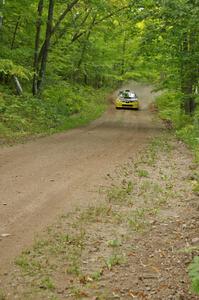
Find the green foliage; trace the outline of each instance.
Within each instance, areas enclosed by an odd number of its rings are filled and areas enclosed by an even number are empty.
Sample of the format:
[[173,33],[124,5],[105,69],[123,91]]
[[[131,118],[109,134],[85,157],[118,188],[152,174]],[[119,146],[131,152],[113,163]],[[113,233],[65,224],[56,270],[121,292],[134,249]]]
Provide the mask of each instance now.
[[21,66],[14,64],[11,60],[7,59],[0,59],[0,74],[1,74],[9,76],[16,76],[22,79],[30,79],[30,72],[25,68]]
[[108,90],[99,90],[96,92],[93,88],[76,85],[72,87],[62,82],[56,86],[52,86],[44,91],[41,99],[35,98],[28,94],[19,97],[10,95],[6,93],[0,93],[0,138],[6,141],[11,141],[31,135],[51,133],[84,124],[100,115],[106,107],[105,100],[105,96]]
[[169,91],[162,94],[158,97],[156,99],[156,104],[158,108],[160,117],[164,120],[167,120],[172,121],[177,129],[180,125],[181,127],[182,118],[185,116],[183,115],[182,117],[181,110],[180,106],[181,102],[181,94],[176,92],[171,92]]
[[[180,109],[184,106],[190,114],[189,109],[184,105],[186,100],[194,96],[198,88],[198,70],[199,58],[198,51],[199,45],[197,37],[199,32],[198,20],[199,11],[195,2],[185,0],[169,1],[144,1],[132,3],[126,0],[118,1],[109,1],[99,0],[87,1],[79,0],[59,23],[60,17],[67,7],[65,1],[55,1],[53,23],[53,29],[50,34],[50,48],[48,54],[45,82],[42,86],[43,90],[38,100],[29,95],[32,88],[32,80],[22,80],[24,96],[20,98],[5,90],[8,84],[7,79],[15,75],[21,79],[32,79],[34,55],[38,51],[42,55],[42,46],[45,42],[48,10],[48,1],[44,1],[43,13],[41,17],[41,30],[39,40],[39,49],[35,49],[35,35],[38,18],[37,12],[38,0],[20,0],[15,3],[13,1],[7,0],[2,10],[4,21],[1,29],[0,70],[0,80],[3,85],[4,100],[0,100],[0,127],[2,136],[17,135],[22,136],[36,133],[51,132],[68,128],[81,124],[99,115],[103,110],[103,106],[95,97],[94,88],[113,87],[128,80],[151,81],[157,84],[158,88],[168,91],[158,98],[157,102],[161,118],[172,122],[175,128],[179,129],[178,134],[192,144],[197,145],[197,136],[199,113],[196,112],[195,117],[191,118],[184,115]],[[40,69],[41,60],[34,70]],[[187,134],[191,134],[191,138],[186,138]],[[103,98],[104,91],[99,93]]]
[[199,158],[199,150],[198,152],[199,146],[199,109],[197,108],[194,115],[191,116],[184,114],[181,108],[182,99],[182,95],[183,94],[171,91],[168,91],[159,96],[156,100],[156,104],[158,108],[160,117],[164,120],[171,122],[176,132],[177,137],[182,140],[190,146],[195,152],[197,157]]
[[181,128],[182,129],[177,130],[177,136],[180,138],[193,148],[193,149],[197,149],[199,145],[199,131],[197,127],[192,124],[188,124]]
[[191,278],[192,284],[192,289],[195,293],[199,294],[199,256],[196,256],[191,264],[190,263],[189,270],[189,277]]

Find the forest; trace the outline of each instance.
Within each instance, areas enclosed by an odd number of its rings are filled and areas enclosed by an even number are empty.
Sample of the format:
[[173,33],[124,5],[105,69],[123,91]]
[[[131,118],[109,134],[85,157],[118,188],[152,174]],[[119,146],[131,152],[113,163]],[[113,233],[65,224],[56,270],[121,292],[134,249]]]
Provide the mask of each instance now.
[[182,137],[194,147],[198,146],[198,112],[197,108],[198,96],[199,62],[198,39],[199,27],[198,22],[199,12],[198,1],[184,0],[155,1],[151,0],[129,1],[83,0],[65,1],[61,0],[37,1],[23,0],[17,1],[1,0],[0,13],[0,84],[0,133],[1,137],[8,140],[41,133],[50,133],[85,123],[101,114],[105,109],[105,98],[109,91],[129,80],[135,80],[153,83],[156,90],[165,91],[157,101],[161,117],[170,120],[177,130],[177,134]]

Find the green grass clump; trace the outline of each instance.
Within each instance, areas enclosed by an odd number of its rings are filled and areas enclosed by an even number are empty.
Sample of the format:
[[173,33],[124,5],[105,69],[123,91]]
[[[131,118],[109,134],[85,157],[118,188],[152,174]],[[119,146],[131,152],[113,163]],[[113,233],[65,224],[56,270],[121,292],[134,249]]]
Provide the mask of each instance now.
[[189,270],[189,277],[191,278],[192,286],[192,290],[197,294],[199,294],[199,256],[196,256],[191,264],[190,263]]
[[0,300],[6,300],[6,297],[3,291],[3,290],[0,289]]
[[146,170],[139,169],[138,171],[137,169],[137,173],[139,177],[149,177],[149,172]]
[[117,254],[114,254],[110,256],[105,262],[108,269],[110,270],[115,266],[123,264],[125,262],[125,258],[121,255]]
[[50,279],[50,277],[46,277],[41,280],[40,288],[47,290],[54,290],[55,288],[54,282],[53,284],[51,277]]
[[126,202],[129,198],[130,195],[133,190],[133,185],[131,181],[123,183],[121,186],[115,186],[110,188],[107,192],[107,197],[109,202],[118,204],[124,202]]

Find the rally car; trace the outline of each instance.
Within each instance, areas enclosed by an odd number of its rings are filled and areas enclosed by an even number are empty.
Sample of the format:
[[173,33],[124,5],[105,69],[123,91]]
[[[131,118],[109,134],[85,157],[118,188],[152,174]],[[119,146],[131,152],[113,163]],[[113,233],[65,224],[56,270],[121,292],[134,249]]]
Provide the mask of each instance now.
[[135,93],[136,92],[134,92],[130,90],[123,90],[125,91],[120,91],[115,102],[115,105],[116,109],[123,108],[129,108],[138,110],[139,108],[139,101]]

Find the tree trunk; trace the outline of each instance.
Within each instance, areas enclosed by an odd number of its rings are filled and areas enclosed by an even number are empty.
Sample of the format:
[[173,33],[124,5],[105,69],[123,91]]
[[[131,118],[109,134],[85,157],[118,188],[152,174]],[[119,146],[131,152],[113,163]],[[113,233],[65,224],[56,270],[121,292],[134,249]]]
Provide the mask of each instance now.
[[123,44],[122,49],[122,62],[121,71],[121,75],[124,75],[125,71],[125,67],[126,59],[125,60],[126,51],[127,37],[126,32],[124,32]]
[[38,93],[41,89],[44,81],[46,71],[46,67],[50,45],[51,34],[52,30],[53,17],[54,9],[54,0],[49,0],[48,18],[47,22],[46,31],[46,35],[44,44],[45,44],[42,56],[40,69],[39,72],[39,77],[37,83]]
[[13,76],[14,81],[16,89],[18,95],[22,95],[23,91],[23,90],[19,81],[17,77],[18,76]]
[[12,40],[11,45],[11,50],[13,50],[15,41],[16,39],[17,32],[18,30],[21,17],[22,16],[18,16],[17,22],[15,26],[15,30],[14,31]]
[[185,113],[189,115],[190,115],[194,112],[195,108],[195,100],[193,88],[196,82],[197,82],[196,67],[194,63],[187,58],[191,57],[193,42],[192,37],[191,39],[190,33],[185,33],[184,36],[182,45],[181,50],[182,48],[181,57],[182,55],[181,72],[181,90],[184,96],[183,98],[182,109],[183,107]]
[[36,95],[38,92],[37,82],[38,78],[38,73],[39,65],[38,67],[39,62],[38,61],[39,49],[41,30],[42,20],[43,8],[44,4],[44,0],[39,0],[38,7],[38,18],[36,24],[36,31],[35,42],[34,59],[33,67],[34,73],[33,80],[32,91],[33,95]]
[[[56,23],[55,24],[53,28],[51,24],[50,40],[51,38],[57,30],[59,27],[61,23],[69,12],[73,9],[73,7],[80,1],[78,0],[73,0],[72,2],[68,4],[66,9],[64,11],[60,16]],[[40,50],[38,58],[39,62],[41,61],[44,54],[45,50],[47,46],[46,43],[48,42],[45,38],[45,40]],[[54,8],[54,4],[53,2],[53,6]]]
[[95,21],[97,16],[96,14],[93,18],[92,23],[91,23],[89,28],[87,34],[83,43],[83,45],[79,61],[78,60],[77,66],[78,70],[80,68],[83,62],[86,51],[87,46],[92,30],[95,23]]

